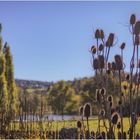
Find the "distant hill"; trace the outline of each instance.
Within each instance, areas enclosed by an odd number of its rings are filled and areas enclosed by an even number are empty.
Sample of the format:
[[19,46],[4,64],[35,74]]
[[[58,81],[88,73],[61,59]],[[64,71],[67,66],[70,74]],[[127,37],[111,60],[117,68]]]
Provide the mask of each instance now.
[[44,88],[45,89],[49,87],[52,83],[53,82],[45,82],[41,81],[29,80],[15,79],[16,83],[17,86],[21,88],[26,88],[31,89],[29,88],[33,89],[31,88],[36,89]]

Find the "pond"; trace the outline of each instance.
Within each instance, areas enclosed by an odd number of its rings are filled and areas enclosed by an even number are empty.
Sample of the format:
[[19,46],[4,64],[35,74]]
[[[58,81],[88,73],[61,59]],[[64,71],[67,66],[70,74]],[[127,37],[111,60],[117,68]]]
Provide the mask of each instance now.
[[[25,114],[22,118],[22,120],[26,121],[24,120],[29,121],[34,121],[32,120],[37,121],[42,121],[40,120],[44,121],[51,120],[58,121],[67,120],[65,121],[70,120],[76,120],[81,119],[81,116],[75,115],[62,115],[64,116],[60,115],[44,115],[42,118],[38,115],[32,116],[34,115],[26,115],[25,117]],[[90,118],[94,119],[97,117],[94,116],[93,118],[93,116],[88,119],[92,119]],[[19,118],[18,117],[17,121],[21,120]]]

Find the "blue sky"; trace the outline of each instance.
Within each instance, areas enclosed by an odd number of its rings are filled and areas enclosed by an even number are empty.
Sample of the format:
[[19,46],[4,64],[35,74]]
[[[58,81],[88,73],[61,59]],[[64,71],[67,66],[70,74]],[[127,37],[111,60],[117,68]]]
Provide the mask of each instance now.
[[[129,18],[132,13],[136,14],[138,19],[140,20],[140,1],[134,2],[120,2],[122,1],[114,2],[74,2],[70,2],[0,2],[0,21],[3,26],[3,40],[8,42],[11,47],[12,52],[14,61],[15,73],[15,78],[38,80],[49,81],[57,81],[62,79],[67,80],[71,80],[77,78],[88,76],[92,76],[94,73],[91,66],[91,55],[89,51],[90,47],[94,44],[95,41],[93,37],[93,33],[96,28],[101,28],[105,31],[106,37],[111,32],[115,33],[117,40],[117,45],[111,49],[111,55],[109,59],[113,59],[113,55],[116,53],[120,53],[119,47],[122,41],[126,41],[125,57],[126,63],[128,66],[132,50],[131,35],[129,31]],[[128,70],[128,67],[125,69]]]

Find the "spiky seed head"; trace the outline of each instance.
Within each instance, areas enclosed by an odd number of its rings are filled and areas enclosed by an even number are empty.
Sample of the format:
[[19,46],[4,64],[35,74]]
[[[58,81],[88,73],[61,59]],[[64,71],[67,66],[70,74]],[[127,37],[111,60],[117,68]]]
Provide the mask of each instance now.
[[137,35],[135,36],[140,35],[140,21],[137,21],[134,28],[134,34]]
[[99,89],[96,89],[96,101],[100,103],[101,102],[101,98],[100,91]]
[[111,116],[111,121],[115,126],[117,124],[120,118],[119,114],[116,112],[114,112]]
[[82,105],[79,109],[79,115],[83,115],[83,107]]
[[100,68],[103,69],[104,67],[104,56],[103,55],[99,55],[98,57],[99,63]]
[[121,123],[119,121],[117,124],[117,128],[120,129],[121,127]]
[[104,88],[100,89],[100,94],[103,96],[105,96],[106,92],[106,90],[107,89]]
[[125,43],[123,42],[120,47],[122,50],[125,48]]
[[90,103],[86,103],[84,106],[84,115],[87,119],[91,114],[91,107]]
[[112,62],[112,70],[116,70],[116,63],[114,62]]
[[103,39],[104,39],[104,32],[101,28],[100,30],[100,38]]
[[117,70],[122,70],[123,69],[123,65],[122,60],[120,55],[115,55],[115,59],[116,67]]
[[98,28],[95,32],[95,38],[98,39],[101,37],[101,34],[99,29]]
[[99,61],[96,57],[93,61],[93,67],[95,70],[99,69]]
[[140,69],[140,58],[138,62],[138,66]]
[[96,46],[93,45],[91,48],[91,52],[94,54],[96,54]]
[[104,115],[105,117],[105,110],[103,108],[101,111],[100,109],[99,115],[103,117]]
[[128,73],[126,76],[126,80],[129,81],[130,79],[130,75]]
[[137,34],[135,37],[135,43],[134,41],[135,45],[139,45],[140,43],[140,38]]
[[135,24],[136,20],[136,18],[135,14],[132,14],[130,17],[130,23],[131,25]]
[[81,121],[77,121],[77,128],[81,128],[82,126]]
[[110,94],[107,98],[108,103],[109,102],[112,102],[113,100],[112,94],[111,96]]
[[102,51],[104,49],[104,45],[102,44],[100,44],[99,47],[99,51]]
[[110,33],[108,38],[106,46],[109,47],[113,46],[114,40],[114,35],[115,37],[114,33]]
[[140,33],[140,21],[137,21],[134,28],[134,33],[137,37]]
[[118,105],[121,105],[122,103],[122,101],[120,99],[118,102]]

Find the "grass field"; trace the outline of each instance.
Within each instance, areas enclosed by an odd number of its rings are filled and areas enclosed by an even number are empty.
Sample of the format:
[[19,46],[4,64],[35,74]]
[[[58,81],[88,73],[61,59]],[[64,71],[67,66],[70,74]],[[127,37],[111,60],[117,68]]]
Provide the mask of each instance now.
[[[51,130],[55,131],[56,130],[60,130],[62,128],[70,128],[77,127],[77,120],[71,120],[69,121],[48,121],[42,122],[43,131],[44,130]],[[89,122],[89,128],[91,132],[93,130],[95,133],[97,130],[98,124],[98,120],[96,119],[90,119]],[[24,126],[26,124],[26,129],[28,126],[29,130],[30,128],[35,129],[36,129],[40,130],[40,126],[41,126],[39,122],[33,122],[35,123],[27,122],[25,123],[24,122]],[[126,131],[127,132],[130,126],[129,125],[129,120],[128,118],[124,118],[123,120],[124,124],[124,131]],[[136,127],[136,133],[140,133],[140,119],[139,117]],[[15,129],[18,130],[19,130],[19,124],[20,123],[16,122]],[[84,120],[85,130],[87,129],[87,124],[86,120]],[[103,127],[101,127],[101,130],[105,130],[105,128]],[[101,120],[101,126],[103,126],[103,122]],[[118,131],[117,128],[115,128],[117,134]],[[108,126],[108,122],[106,121],[107,126]]]

